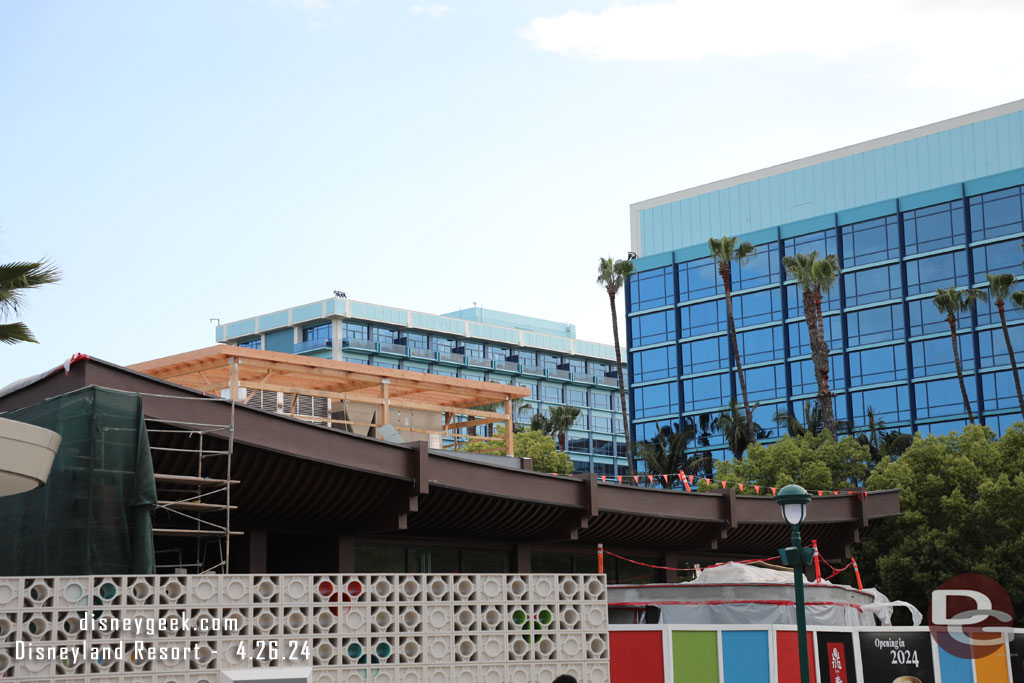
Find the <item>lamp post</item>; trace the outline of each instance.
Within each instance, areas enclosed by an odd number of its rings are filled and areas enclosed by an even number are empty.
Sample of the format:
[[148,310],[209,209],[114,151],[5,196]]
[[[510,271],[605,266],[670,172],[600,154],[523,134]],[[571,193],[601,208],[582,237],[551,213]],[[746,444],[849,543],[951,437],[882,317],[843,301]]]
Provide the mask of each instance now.
[[793,567],[794,577],[795,605],[797,624],[798,651],[800,662],[801,683],[810,683],[808,664],[805,605],[803,585],[803,567],[812,560],[813,551],[802,547],[799,527],[806,515],[806,507],[811,498],[805,489],[795,484],[791,484],[780,489],[776,497],[776,502],[781,506],[783,518],[791,527],[791,546],[778,551],[783,564]]

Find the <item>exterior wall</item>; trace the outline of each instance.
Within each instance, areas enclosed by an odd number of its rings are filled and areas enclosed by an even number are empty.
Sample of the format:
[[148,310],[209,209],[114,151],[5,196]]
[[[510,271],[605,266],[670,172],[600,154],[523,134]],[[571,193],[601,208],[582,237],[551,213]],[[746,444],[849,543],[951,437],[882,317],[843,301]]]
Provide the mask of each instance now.
[[[1024,280],[1021,245],[1024,234],[1024,167],[935,187],[949,178],[945,171],[924,173],[922,165],[939,158],[1001,159],[999,163],[960,164],[958,174],[1024,163],[1024,137],[1019,136],[1021,116],[1019,112],[898,144],[910,150],[922,145],[931,152],[900,161],[880,180],[863,169],[862,184],[911,189],[914,195],[868,196],[851,186],[848,196],[881,201],[743,233],[714,220],[702,222],[699,231],[686,222],[668,223],[676,241],[699,243],[640,259],[627,292],[627,324],[633,427],[637,442],[651,437],[659,426],[717,416],[733,396],[740,400],[724,310],[724,295],[706,245],[706,235],[735,235],[758,246],[751,263],[734,267],[734,301],[740,345],[755,421],[778,438],[779,430],[772,418],[778,409],[802,416],[805,403],[817,394],[798,286],[786,277],[781,258],[798,253],[836,254],[843,272],[823,306],[831,356],[830,387],[836,394],[835,416],[863,428],[869,407],[888,428],[942,434],[966,422],[953,362],[948,326],[930,301],[939,287],[987,287],[986,273],[1011,273]],[[958,321],[958,342],[974,412],[997,432],[1021,417],[995,306],[983,303]],[[1023,312],[1006,306],[1014,349],[1024,349]],[[707,448],[720,458],[727,455],[721,434],[707,434]],[[969,140],[985,147],[973,155]],[[783,183],[784,178],[773,176],[762,181]],[[842,165],[855,162],[837,159],[827,162]]]
[[[605,683],[609,680],[607,602],[604,577],[596,575],[511,575],[392,574],[334,576],[228,575],[0,578],[0,677],[18,680],[90,680],[177,683],[219,683],[219,671],[300,669],[291,680],[354,683],[369,680],[391,683],[516,682],[549,681],[566,672],[585,682]],[[34,646],[115,647],[122,643],[125,649],[76,661],[50,656],[31,660],[18,656],[17,642]],[[109,627],[109,620],[177,618],[189,618],[189,629],[167,622],[140,633]],[[135,642],[154,648],[181,647],[190,654],[167,651],[164,658],[136,657]],[[87,615],[93,619],[82,628],[81,618]]]
[[[253,344],[260,348],[408,370],[520,385],[531,388],[528,408],[517,413],[516,422],[528,424],[533,413],[559,405],[573,405],[583,410],[575,428],[567,433],[567,448],[578,471],[612,475],[625,473],[626,467],[617,378],[605,376],[614,369],[614,347],[575,339],[575,326],[479,308],[467,309],[441,316],[338,298],[329,299],[217,327],[217,340],[228,343]],[[310,335],[303,331],[327,325],[322,334]],[[510,356],[519,356],[515,362],[508,362]],[[463,354],[453,352],[465,346]]]

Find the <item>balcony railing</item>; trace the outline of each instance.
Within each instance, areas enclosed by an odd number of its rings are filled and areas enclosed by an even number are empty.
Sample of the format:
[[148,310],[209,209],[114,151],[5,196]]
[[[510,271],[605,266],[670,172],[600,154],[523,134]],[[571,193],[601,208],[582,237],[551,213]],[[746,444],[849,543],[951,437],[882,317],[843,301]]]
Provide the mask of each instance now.
[[301,342],[295,344],[293,352],[297,354],[332,347],[332,343],[331,339],[314,339]]
[[436,352],[431,350],[416,347],[412,347],[410,350],[410,355],[416,357],[430,359],[436,359]]
[[439,352],[438,357],[439,362],[444,362],[452,364],[463,365],[465,364],[465,358],[462,354]]
[[593,384],[595,379],[595,376],[591,374],[579,373],[573,373],[573,381],[580,383]]
[[379,345],[379,353],[386,353],[391,355],[406,356],[408,347],[405,345],[382,342]]
[[556,369],[548,369],[548,377],[551,378],[562,379],[568,381],[570,378],[570,372],[566,370]]
[[614,377],[598,377],[598,383],[603,386],[615,387],[619,387],[618,379]]
[[363,349],[371,351],[376,351],[376,343],[367,339],[349,337],[344,339],[343,340],[343,347],[347,347]]
[[472,366],[485,368],[489,369],[493,367],[492,363],[489,359],[481,358],[470,356],[468,359],[468,364]]

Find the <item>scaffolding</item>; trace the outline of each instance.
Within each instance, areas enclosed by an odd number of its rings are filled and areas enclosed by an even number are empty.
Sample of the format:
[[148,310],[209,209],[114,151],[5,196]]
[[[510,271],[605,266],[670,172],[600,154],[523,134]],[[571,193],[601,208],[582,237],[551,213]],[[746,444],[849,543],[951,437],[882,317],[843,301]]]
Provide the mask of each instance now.
[[[243,534],[231,529],[231,514],[238,506],[231,503],[231,486],[241,483],[231,478],[231,470],[235,428],[235,404],[231,400],[229,424],[221,424],[146,417],[147,432],[150,436],[150,449],[154,454],[154,475],[157,491],[156,510],[163,512],[160,521],[165,523],[153,528],[153,536],[195,539],[195,555],[189,562],[181,547],[159,550],[159,554],[171,558],[156,565],[158,571],[171,571],[179,573],[227,573],[229,565],[231,538]],[[186,401],[224,401],[218,397],[187,397],[156,394],[140,394],[163,399]],[[180,472],[183,466],[195,474],[161,472],[158,462],[173,461]],[[211,472],[223,470],[219,476],[211,478]]]

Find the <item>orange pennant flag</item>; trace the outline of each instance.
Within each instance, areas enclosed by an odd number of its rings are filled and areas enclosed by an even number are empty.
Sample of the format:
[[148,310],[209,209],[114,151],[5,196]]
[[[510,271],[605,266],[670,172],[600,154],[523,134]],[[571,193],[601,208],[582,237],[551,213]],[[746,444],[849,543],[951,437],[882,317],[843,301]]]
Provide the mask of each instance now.
[[738,484],[739,491],[742,492],[744,488],[744,484],[743,483],[739,483],[741,484]]
[[653,475],[649,474],[647,476],[649,480],[649,483],[653,483],[654,479]]
[[776,495],[777,489],[774,487],[770,487],[771,491],[773,496]]
[[618,483],[622,483],[623,476],[621,475],[617,475]]
[[839,491],[837,489],[835,492],[834,490],[834,495],[838,496],[839,495]]
[[727,482],[723,480],[722,482],[721,480],[722,489],[727,488]]
[[601,479],[604,484],[606,481],[606,475],[601,475]]
[[695,479],[694,475],[689,475],[689,481],[691,485],[693,485],[695,481]]
[[639,477],[638,475],[634,475],[633,477],[637,486],[639,483]]
[[822,496],[823,495],[823,491],[822,490],[818,490],[817,493],[818,496]]
[[668,475],[666,474],[662,474],[662,477],[666,485],[668,484]]
[[711,485],[711,480],[705,477],[704,480],[705,484],[710,487]]
[[691,490],[690,484],[687,478],[683,478],[683,482],[687,492],[690,492]]
[[760,492],[760,487],[759,485],[755,485],[755,491],[758,495]]
[[684,475],[682,471],[680,471],[677,476],[679,480],[683,480],[685,479]]

